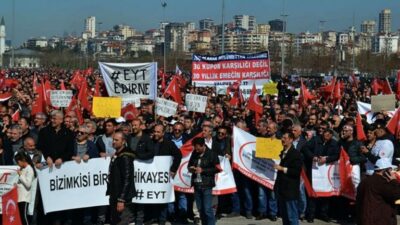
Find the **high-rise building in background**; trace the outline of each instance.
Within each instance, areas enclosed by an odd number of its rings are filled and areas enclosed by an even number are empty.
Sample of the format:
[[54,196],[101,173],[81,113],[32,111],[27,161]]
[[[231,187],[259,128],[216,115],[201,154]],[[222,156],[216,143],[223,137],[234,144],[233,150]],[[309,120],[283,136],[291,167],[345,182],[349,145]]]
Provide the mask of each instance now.
[[167,54],[171,52],[186,52],[189,50],[188,37],[188,30],[187,26],[183,23],[169,23],[169,24],[165,26],[165,41],[167,52]]
[[3,66],[3,55],[6,49],[6,30],[5,24],[4,17],[1,18],[0,27],[0,65]]
[[276,19],[274,20],[269,21],[270,29],[270,31],[275,32],[284,32],[285,24],[284,20]]
[[255,31],[256,29],[256,19],[254,16],[244,15],[235,15],[234,17],[234,21],[235,27],[244,29],[248,31]]
[[389,9],[383,9],[379,14],[379,33],[384,34],[389,34],[391,31],[391,10]]
[[92,16],[85,19],[85,33],[87,33],[88,37],[93,38],[96,36],[96,20],[94,16]]
[[211,27],[214,26],[214,20],[207,18],[205,19],[203,19],[199,21],[199,26],[200,30],[211,30]]
[[361,33],[372,34],[376,33],[375,32],[375,30],[376,22],[372,20],[366,20],[368,21],[363,21],[361,25]]
[[[6,47],[5,38],[6,40],[6,34],[4,17],[1,18],[0,27],[0,57],[1,59],[3,54],[4,54]],[[1,60],[0,63],[1,65]]]

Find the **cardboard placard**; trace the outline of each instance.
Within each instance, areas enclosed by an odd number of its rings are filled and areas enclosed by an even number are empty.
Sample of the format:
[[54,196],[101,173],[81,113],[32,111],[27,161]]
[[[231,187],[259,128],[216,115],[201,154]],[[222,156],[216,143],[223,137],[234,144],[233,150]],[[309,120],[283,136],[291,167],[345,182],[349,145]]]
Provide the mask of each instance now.
[[390,94],[392,95],[379,95],[371,96],[371,108],[372,112],[390,111],[394,111],[396,108],[395,109],[396,98],[394,94]]
[[275,159],[280,159],[279,155],[283,149],[282,145],[281,140],[277,139],[265,138],[261,138],[257,137],[256,140],[256,157],[260,158]]
[[51,105],[54,107],[68,107],[71,101],[73,95],[72,90],[51,90],[50,93],[50,97]]
[[122,101],[121,97],[94,97],[93,100],[93,113],[96,117],[103,118],[116,118],[120,117],[121,113],[121,109]]

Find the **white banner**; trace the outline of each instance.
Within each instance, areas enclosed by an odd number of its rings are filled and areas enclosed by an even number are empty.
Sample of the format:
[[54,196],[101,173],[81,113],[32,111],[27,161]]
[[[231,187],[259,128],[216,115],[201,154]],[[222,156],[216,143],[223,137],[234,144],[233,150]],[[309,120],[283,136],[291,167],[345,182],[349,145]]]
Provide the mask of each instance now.
[[147,99],[155,99],[157,90],[157,63],[105,63],[99,62],[100,70],[104,80],[107,91],[110,96],[119,96],[123,98],[129,98],[133,97]]
[[187,111],[190,111],[204,113],[207,103],[207,96],[198,95],[190,94],[186,94],[185,100],[185,104],[187,108]]
[[177,110],[178,104],[179,103],[162,98],[157,98],[155,107],[156,109],[156,114],[161,116],[168,117],[175,115]]
[[136,160],[134,162],[134,180],[136,191],[136,196],[132,201],[136,203],[141,203],[154,204],[174,202],[175,200],[174,191],[171,178],[170,177],[170,167],[172,163],[172,156],[157,156],[150,160],[144,160],[146,161]]
[[106,159],[102,158],[91,159],[87,162],[76,163],[75,161],[70,161],[63,163],[61,167],[46,168],[38,171],[39,184],[45,213],[70,209],[81,208],[105,205],[109,205],[108,196],[106,196],[108,169],[110,161],[109,156]]
[[[213,189],[213,195],[222,195],[236,192],[237,190],[229,160],[225,157],[219,156],[220,164],[222,171],[216,174],[215,179],[216,186]],[[191,177],[192,173],[189,172],[187,167],[191,154],[190,154],[183,158],[182,157],[181,163],[178,170],[173,182],[176,191],[187,193],[195,193],[191,185]]]
[[329,164],[317,165],[319,164],[315,162],[313,163],[312,172],[312,185],[313,189],[317,195],[317,196],[321,197],[336,196],[340,194],[340,183],[339,168],[339,164],[337,160],[335,163]]
[[[15,183],[16,184],[18,181],[19,177],[17,173],[17,170],[20,168],[17,166],[0,166],[0,196],[1,196],[11,190]],[[0,197],[0,213],[2,209],[2,205],[1,203],[2,199]]]
[[257,158],[255,157],[256,151],[256,137],[240,129],[241,128],[234,127],[234,134],[233,163],[233,167],[239,170],[243,174],[253,180],[270,189],[273,189],[276,177],[276,171],[274,168],[274,164],[279,164],[280,160],[265,159]]
[[67,107],[69,106],[73,95],[72,90],[51,90],[50,93],[50,97],[51,105],[54,107]]

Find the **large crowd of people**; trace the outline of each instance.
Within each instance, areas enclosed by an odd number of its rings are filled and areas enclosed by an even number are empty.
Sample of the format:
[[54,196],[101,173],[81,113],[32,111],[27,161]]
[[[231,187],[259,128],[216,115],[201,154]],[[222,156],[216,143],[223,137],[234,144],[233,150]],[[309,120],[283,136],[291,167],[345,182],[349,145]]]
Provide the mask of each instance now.
[[[0,165],[19,165],[24,172],[31,164],[37,169],[54,166],[59,167],[65,162],[74,160],[79,162],[98,157],[113,157],[110,167],[107,192],[110,197],[110,206],[105,206],[56,212],[44,215],[40,199],[35,204],[36,212],[32,218],[26,218],[23,224],[103,224],[109,221],[113,224],[127,224],[132,221],[136,224],[153,223],[164,224],[168,221],[186,224],[190,221],[210,225],[215,224],[218,218],[243,216],[249,219],[276,221],[281,216],[283,224],[299,224],[299,220],[313,223],[316,217],[329,223],[332,219],[351,221],[361,224],[396,224],[395,200],[400,199],[400,187],[393,174],[392,167],[399,165],[400,150],[399,133],[393,135],[386,127],[390,117],[387,112],[374,113],[375,123],[368,124],[364,114],[362,123],[367,140],[358,140],[356,127],[357,101],[369,103],[374,91],[368,79],[333,78],[338,85],[320,77],[299,79],[282,78],[277,81],[277,95],[259,95],[264,110],[260,118],[255,118],[255,112],[247,107],[247,101],[240,98],[232,103],[235,96],[228,93],[223,95],[217,94],[215,87],[196,87],[191,84],[190,76],[181,75],[184,81],[180,87],[182,100],[187,93],[203,95],[208,97],[205,113],[188,112],[180,105],[176,115],[166,118],[155,115],[154,101],[142,99],[135,117],[121,119],[97,118],[78,104],[78,110],[59,109],[46,105],[41,112],[31,113],[36,98],[35,85],[48,81],[53,89],[61,89],[61,85],[77,94],[80,88],[74,80],[78,76],[87,81],[88,91],[87,100],[91,102],[97,81],[100,81],[100,92],[104,97],[106,93],[98,71],[78,71],[50,68],[38,69],[13,69],[1,71],[0,94],[12,93],[12,97],[2,102],[0,106]],[[234,125],[256,136],[280,139],[284,148],[281,154],[281,163],[274,168],[278,171],[275,188],[271,190],[234,170],[233,172],[238,192],[228,195],[212,196],[211,189],[214,185],[214,175],[219,172],[217,155],[232,158],[232,133]],[[169,175],[175,176],[182,157],[179,148],[199,133],[203,134],[193,140],[194,152],[187,168],[193,173],[192,184],[195,188],[195,194],[176,193],[176,204],[143,205],[130,203],[135,192],[133,183],[120,178],[133,179],[132,160],[137,159],[150,159],[155,156],[170,155],[174,158]],[[328,164],[339,160],[341,147],[347,152],[352,165],[358,165],[361,180],[354,182],[359,188],[356,201],[341,197],[319,197],[309,196],[300,177],[302,167],[310,179],[313,163]],[[162,85],[159,78],[158,94],[163,95]],[[26,214],[26,204],[21,204],[21,214]],[[27,176],[36,175],[31,170]],[[21,152],[31,156],[27,159]],[[305,87],[308,95],[304,95]]]

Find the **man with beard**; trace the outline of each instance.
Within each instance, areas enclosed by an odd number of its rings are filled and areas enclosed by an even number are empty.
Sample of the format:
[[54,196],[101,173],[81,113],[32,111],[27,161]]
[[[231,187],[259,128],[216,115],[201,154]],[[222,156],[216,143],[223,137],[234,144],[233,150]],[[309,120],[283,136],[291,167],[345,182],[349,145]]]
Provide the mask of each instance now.
[[[164,126],[159,124],[154,127],[153,134],[153,141],[155,156],[173,156],[173,162],[170,168],[170,175],[172,179],[173,179],[179,167],[182,157],[182,155],[180,151],[173,142],[169,140],[164,138],[165,130]],[[166,224],[168,208],[168,204],[158,204],[159,210],[158,221],[159,225],[163,225]]]

